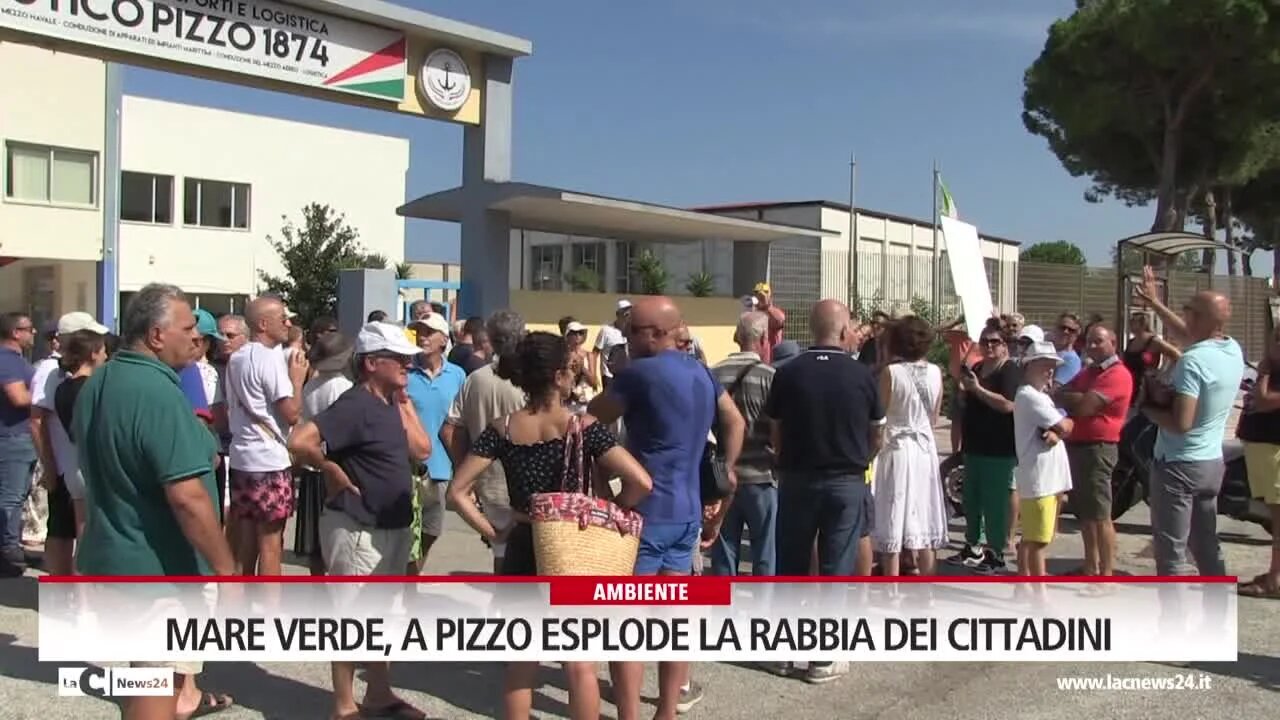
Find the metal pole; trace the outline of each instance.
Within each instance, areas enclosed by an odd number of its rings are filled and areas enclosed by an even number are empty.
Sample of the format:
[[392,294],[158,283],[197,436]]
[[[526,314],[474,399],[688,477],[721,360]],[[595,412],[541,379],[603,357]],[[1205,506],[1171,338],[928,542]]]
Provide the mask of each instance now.
[[933,229],[932,238],[933,248],[932,297],[935,316],[934,320],[935,324],[941,322],[940,267],[939,222],[939,206],[938,202],[939,174],[938,164],[935,158],[933,165],[933,186],[932,190],[933,202]]
[[98,313],[103,324],[112,329],[118,329],[119,271],[119,255],[118,248],[121,159],[122,89],[123,66],[112,62],[105,62],[105,119],[102,183],[102,258],[98,264]]
[[850,165],[849,197],[848,250],[848,306],[855,314],[859,312],[860,295],[858,286],[857,271],[856,206],[856,156],[851,152]]

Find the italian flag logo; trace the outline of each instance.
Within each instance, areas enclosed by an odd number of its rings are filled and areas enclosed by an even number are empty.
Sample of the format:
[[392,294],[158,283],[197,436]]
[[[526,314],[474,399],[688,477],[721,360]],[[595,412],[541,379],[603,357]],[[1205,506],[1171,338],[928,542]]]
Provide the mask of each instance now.
[[406,40],[401,39],[327,79],[323,85],[336,89],[398,101],[404,101],[404,67],[406,52]]

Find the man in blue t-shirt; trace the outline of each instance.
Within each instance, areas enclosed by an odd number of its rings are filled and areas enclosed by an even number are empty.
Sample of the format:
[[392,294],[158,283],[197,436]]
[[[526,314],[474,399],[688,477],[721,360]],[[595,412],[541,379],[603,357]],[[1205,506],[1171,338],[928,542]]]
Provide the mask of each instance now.
[[[409,328],[414,331],[416,344],[422,352],[409,369],[407,391],[423,427],[434,447],[443,447],[440,433],[453,403],[466,380],[466,373],[463,368],[444,359],[449,335],[449,326],[442,315],[433,313],[410,324]],[[415,490],[419,508],[415,523],[417,534],[409,568],[411,574],[420,573],[432,544],[442,535],[444,516],[446,486],[452,475],[452,465],[447,452],[431,452],[424,466],[418,469]]]
[[[607,391],[590,402],[589,412],[607,425],[622,417],[626,430],[626,447],[653,477],[653,492],[637,509],[645,518],[636,566],[635,575],[688,575],[702,536],[713,542],[718,531],[703,534],[700,471],[702,457],[714,420],[719,419],[725,464],[732,484],[736,487],[736,466],[744,438],[745,422],[733,401],[703,365],[675,345],[683,322],[678,309],[669,297],[649,297],[634,303],[627,331],[630,362],[611,382]],[[683,694],[687,705],[701,693],[696,687],[685,687],[689,663],[661,663],[658,717],[672,717]],[[642,669],[638,663],[627,663],[619,675],[618,701],[638,710]],[[718,506],[707,510],[707,516],[718,516]]]
[[1054,373],[1054,381],[1056,385],[1063,386],[1069,383],[1081,370],[1083,366],[1081,358],[1074,348],[1083,328],[1077,315],[1066,313],[1060,316],[1058,327],[1053,334],[1053,341],[1059,357],[1062,361]]
[[1149,387],[1146,392],[1150,404],[1142,410],[1159,428],[1154,453],[1155,460],[1151,501],[1155,556],[1158,576],[1191,575],[1197,567],[1201,575],[1225,576],[1226,570],[1216,530],[1217,500],[1224,474],[1222,446],[1226,425],[1243,377],[1244,360],[1240,345],[1224,333],[1231,313],[1230,300],[1219,292],[1199,292],[1188,303],[1181,318],[1157,301],[1154,290],[1144,286],[1142,291],[1169,328],[1190,342],[1173,369],[1170,388]]

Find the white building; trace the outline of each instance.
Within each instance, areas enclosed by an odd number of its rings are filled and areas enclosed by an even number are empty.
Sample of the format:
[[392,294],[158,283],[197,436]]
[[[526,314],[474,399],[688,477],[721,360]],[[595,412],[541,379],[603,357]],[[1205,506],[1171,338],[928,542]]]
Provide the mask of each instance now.
[[[667,293],[685,296],[690,276],[705,271],[714,281],[713,295],[745,295],[759,280],[770,279],[780,306],[802,318],[818,298],[846,299],[849,292],[849,205],[826,201],[738,204],[698,209],[707,213],[819,231],[766,243],[745,243],[714,239],[691,242],[644,242],[529,230],[512,230],[511,286],[518,289],[629,294],[643,291],[633,262],[643,250],[651,250],[671,276]],[[865,309],[873,305],[891,311],[906,310],[914,299],[933,300],[933,227],[931,222],[859,208],[857,215],[859,293]],[[1000,308],[1016,308],[1018,242],[981,233],[981,247],[994,304]],[[948,314],[958,311],[946,255],[945,240],[939,231],[941,276],[940,303]],[[792,328],[803,336],[799,323]]]
[[[245,299],[259,291],[258,271],[280,274],[282,268],[267,238],[279,239],[284,217],[300,224],[302,207],[313,202],[333,206],[359,234],[365,248],[397,263],[403,258],[405,221],[395,210],[404,202],[409,155],[409,140],[128,96],[123,99],[121,142],[121,212],[118,277],[123,306],[130,293],[155,280],[177,284],[214,313],[238,310]],[[0,215],[0,310],[21,309],[44,321],[74,309],[95,310],[98,288],[96,263],[102,258],[102,203],[105,94],[105,73],[102,61],[0,41],[0,67],[23,69],[0,74],[0,141],[5,157]]]
[[[752,203],[700,208],[706,212],[825,231],[822,237],[799,237],[770,244],[767,273],[780,304],[791,312],[807,313],[809,305],[818,298],[845,299],[849,293],[849,261],[850,209],[848,204],[820,200],[776,203]],[[889,311],[906,310],[914,299],[933,301],[934,229],[930,221],[859,208],[854,229],[858,237],[857,252],[858,295],[865,307],[873,304]],[[981,250],[994,305],[1005,310],[1017,307],[1018,242],[982,233],[979,226]],[[955,312],[956,299],[947,260],[945,238],[939,230],[940,303],[948,313]]]

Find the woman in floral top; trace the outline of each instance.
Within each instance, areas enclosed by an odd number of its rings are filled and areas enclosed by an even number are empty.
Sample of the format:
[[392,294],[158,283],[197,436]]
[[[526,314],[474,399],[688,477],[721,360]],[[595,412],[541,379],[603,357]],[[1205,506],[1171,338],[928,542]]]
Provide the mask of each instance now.
[[[496,373],[527,393],[527,407],[490,425],[475,442],[468,457],[456,469],[448,490],[448,501],[469,525],[491,542],[506,542],[503,575],[537,575],[532,527],[528,515],[533,494],[579,490],[585,479],[577,476],[576,464],[565,465],[565,441],[575,427],[580,429],[586,481],[620,476],[623,488],[614,501],[624,507],[634,507],[650,493],[653,481],[635,458],[619,445],[611,432],[589,415],[576,414],[566,403],[575,385],[570,348],[565,338],[544,332],[532,332],[519,343],[515,353],[501,356]],[[472,494],[477,476],[494,461],[502,461],[515,520],[510,527],[495,528],[475,504]],[[570,716],[576,720],[599,717],[599,688],[594,664],[587,662],[564,662],[569,688]],[[536,663],[513,663],[508,666],[504,695],[505,717],[518,720],[529,717],[538,668]],[[608,485],[597,481],[592,485],[600,496],[609,496]],[[589,472],[594,463],[602,472]]]

